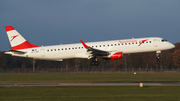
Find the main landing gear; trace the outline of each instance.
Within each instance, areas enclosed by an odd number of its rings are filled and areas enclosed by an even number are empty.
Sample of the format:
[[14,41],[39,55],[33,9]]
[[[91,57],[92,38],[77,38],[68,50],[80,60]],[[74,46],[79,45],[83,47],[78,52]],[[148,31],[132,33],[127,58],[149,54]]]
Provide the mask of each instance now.
[[98,59],[97,61],[97,57],[94,57],[93,59],[92,57],[91,66],[98,66],[99,64]]
[[91,61],[91,66],[98,66],[99,64],[99,62],[97,61]]

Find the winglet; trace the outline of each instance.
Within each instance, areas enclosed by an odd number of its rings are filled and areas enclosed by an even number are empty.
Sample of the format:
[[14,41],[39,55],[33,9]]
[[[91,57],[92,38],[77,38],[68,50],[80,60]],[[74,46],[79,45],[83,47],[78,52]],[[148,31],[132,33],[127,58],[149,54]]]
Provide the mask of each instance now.
[[91,48],[91,47],[86,45],[82,40],[80,40],[84,47],[87,48]]

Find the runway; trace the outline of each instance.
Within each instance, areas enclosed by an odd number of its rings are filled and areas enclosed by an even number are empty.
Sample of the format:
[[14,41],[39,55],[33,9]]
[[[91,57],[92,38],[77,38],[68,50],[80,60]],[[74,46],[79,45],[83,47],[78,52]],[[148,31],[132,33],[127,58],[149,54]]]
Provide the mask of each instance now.
[[146,83],[141,82],[134,82],[136,83],[132,82],[125,82],[115,83],[117,82],[113,83],[108,83],[102,82],[100,83],[0,83],[0,87],[3,87],[10,86],[8,87],[13,86],[138,86],[141,84],[139,83],[143,83],[143,86],[180,86],[180,82],[144,82]]

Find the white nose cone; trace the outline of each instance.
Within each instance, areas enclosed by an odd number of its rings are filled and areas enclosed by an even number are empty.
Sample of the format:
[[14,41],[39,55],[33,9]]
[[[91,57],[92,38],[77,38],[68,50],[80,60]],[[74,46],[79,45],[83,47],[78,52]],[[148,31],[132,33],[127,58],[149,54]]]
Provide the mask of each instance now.
[[170,47],[173,48],[175,48],[175,45],[171,43],[170,42]]

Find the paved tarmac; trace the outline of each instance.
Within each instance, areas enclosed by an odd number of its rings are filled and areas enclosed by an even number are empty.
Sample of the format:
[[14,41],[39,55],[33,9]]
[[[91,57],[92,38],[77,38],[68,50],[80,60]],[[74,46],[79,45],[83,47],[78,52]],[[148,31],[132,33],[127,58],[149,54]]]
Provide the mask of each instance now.
[[146,82],[144,83],[142,82],[137,82],[133,83],[135,82],[130,83],[132,82],[128,83],[129,82],[125,83],[122,82],[118,83],[114,82],[116,83],[108,83],[102,82],[100,83],[0,83],[0,87],[13,86],[138,86],[141,84],[139,83],[143,83],[143,86],[180,86],[180,82]]

